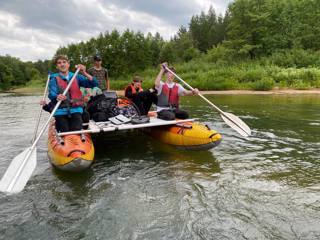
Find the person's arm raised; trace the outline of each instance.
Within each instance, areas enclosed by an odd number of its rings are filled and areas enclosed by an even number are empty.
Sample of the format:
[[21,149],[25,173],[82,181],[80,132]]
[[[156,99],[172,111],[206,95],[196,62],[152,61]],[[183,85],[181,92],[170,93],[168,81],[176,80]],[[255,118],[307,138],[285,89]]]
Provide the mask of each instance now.
[[82,74],[83,75],[78,75],[77,78],[79,81],[79,86],[83,87],[88,88],[98,87],[98,82],[96,78],[92,76],[88,73],[86,71],[86,67],[84,65],[80,64],[79,64],[75,66],[78,68],[79,68]]
[[156,89],[159,88],[160,84],[160,82],[164,73],[165,69],[166,66],[167,68],[167,63],[165,62],[166,63],[162,63],[160,67],[161,68],[160,71],[157,76],[155,80],[155,87]]
[[93,76],[91,76],[88,72],[87,74],[86,68],[87,67],[81,64],[79,64],[75,66],[77,67],[75,68],[79,68],[82,75],[84,75],[87,79],[91,81],[93,80]]

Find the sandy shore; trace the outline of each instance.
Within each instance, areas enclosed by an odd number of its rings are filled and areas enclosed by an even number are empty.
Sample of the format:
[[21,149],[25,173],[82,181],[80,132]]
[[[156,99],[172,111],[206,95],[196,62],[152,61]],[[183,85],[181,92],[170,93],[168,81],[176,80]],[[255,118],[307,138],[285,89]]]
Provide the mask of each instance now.
[[201,91],[202,94],[214,94],[218,95],[221,94],[240,95],[249,95],[254,94],[261,95],[280,94],[320,94],[320,89],[301,90],[287,89],[282,89],[284,90],[278,89],[273,89],[275,90],[266,91],[262,91],[244,90],[237,90],[217,91]]
[[[216,95],[258,95],[285,94],[320,94],[320,89],[301,90],[287,89],[272,89],[274,90],[267,91],[263,91],[243,90],[236,90],[216,91],[201,91],[202,94],[205,95],[211,94]],[[34,95],[39,95],[43,94],[43,89],[33,88],[20,88],[12,90],[11,90],[6,93],[10,93],[23,94]],[[121,96],[123,96],[125,91],[121,90],[116,90],[117,94]]]

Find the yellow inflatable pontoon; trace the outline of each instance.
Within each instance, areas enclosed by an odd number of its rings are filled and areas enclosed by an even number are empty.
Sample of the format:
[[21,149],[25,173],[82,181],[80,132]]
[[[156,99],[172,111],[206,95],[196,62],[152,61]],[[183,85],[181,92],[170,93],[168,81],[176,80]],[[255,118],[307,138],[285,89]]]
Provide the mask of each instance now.
[[176,146],[180,148],[186,149],[199,150],[205,150],[210,149],[216,146],[220,143],[222,139],[221,135],[214,130],[211,130],[209,127],[198,122],[182,122],[184,123],[179,123],[175,125],[171,125],[158,127],[149,128],[148,133],[154,138],[164,143]]

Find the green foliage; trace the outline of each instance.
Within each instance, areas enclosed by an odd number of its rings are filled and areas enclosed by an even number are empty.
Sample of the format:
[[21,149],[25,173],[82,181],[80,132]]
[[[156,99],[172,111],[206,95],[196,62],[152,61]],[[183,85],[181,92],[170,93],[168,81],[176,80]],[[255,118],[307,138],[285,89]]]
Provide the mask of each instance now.
[[[127,29],[122,34],[116,30],[114,30],[110,33],[108,32],[101,34],[96,38],[93,38],[86,42],[82,42],[79,44],[72,44],[66,47],[62,47],[57,50],[56,55],[63,54],[69,57],[71,65],[73,66],[78,63],[82,63],[90,67],[93,63],[93,55],[100,54],[104,65],[109,71],[111,77],[117,78],[133,72],[139,71],[159,63],[159,61],[164,42],[160,35],[158,33],[153,36],[149,33],[146,37],[140,32],[134,32]],[[170,57],[166,55],[171,53],[171,47],[165,52],[165,57]]]
[[301,0],[235,0],[229,7],[228,11],[230,15],[228,19],[228,26],[227,39],[231,48],[237,50],[239,54],[245,54],[251,58],[269,55],[281,50],[292,49],[303,49],[320,50],[320,45],[319,41],[320,33],[320,25],[315,23],[320,22],[319,5],[319,1]]
[[[178,75],[192,86],[200,89],[201,90],[222,90],[243,89],[256,90],[260,91],[265,90],[270,90],[275,87],[285,88],[304,89],[319,87],[320,85],[320,69],[316,68],[286,68],[273,65],[265,65],[266,59],[263,63],[259,60],[235,61],[229,64],[221,64],[219,61],[215,62],[209,61],[207,56],[206,56],[186,62],[178,63],[174,64]],[[145,88],[152,86],[155,78],[158,72],[158,68],[150,68],[138,73],[144,80],[143,84]],[[121,89],[131,81],[132,76],[128,76],[120,81],[116,80],[110,84],[113,87],[121,85]]]
[[[303,89],[320,86],[320,74],[318,69],[320,65],[320,27],[319,0],[234,0],[229,6],[224,16],[217,16],[212,6],[207,13],[202,12],[198,15],[194,15],[190,20],[188,27],[181,26],[176,34],[168,41],[164,41],[159,33],[145,35],[140,32],[134,32],[128,29],[123,32],[115,31],[101,33],[85,42],[76,43],[61,47],[57,50],[55,55],[64,54],[70,58],[72,69],[76,63],[82,63],[90,67],[93,63],[92,55],[100,54],[104,65],[109,71],[112,87],[118,89],[123,89],[135,74],[141,75],[146,79],[143,85],[152,86],[160,63],[166,61],[175,65],[178,72],[183,77],[190,79],[191,83],[203,90],[216,89],[246,89],[267,90],[275,86]],[[12,86],[31,85],[43,85],[49,70],[56,70],[51,61],[22,62],[18,59],[8,56],[0,56],[0,89],[7,89]]]
[[196,15],[192,17],[189,25],[190,30],[190,34],[194,43],[194,46],[202,52],[205,52],[212,47],[216,46],[224,40],[226,36],[227,18],[223,18],[222,16],[217,16],[214,9],[211,6],[207,14],[202,11],[200,15]]
[[268,60],[269,64],[272,64],[283,67],[295,67],[300,68],[305,67],[320,66],[320,51],[316,51],[299,49],[289,49],[291,50],[287,50],[277,51],[267,58],[263,58]]
[[230,63],[234,61],[237,56],[236,55],[235,51],[232,49],[225,47],[225,45],[221,44],[218,45],[218,46],[211,49],[210,49],[206,55],[207,60],[210,62],[216,63],[219,62],[226,63]]
[[178,57],[177,56],[176,52],[174,51],[174,47],[175,43],[173,42],[165,42],[160,52],[160,57],[159,57],[160,62],[165,62],[163,61],[172,62],[176,62]]
[[24,84],[32,79],[40,79],[41,75],[39,71],[34,67],[33,63],[29,62],[23,62],[16,58],[7,55],[5,56],[0,56],[0,90],[6,90],[13,86],[19,86],[24,85]]
[[273,88],[275,85],[275,83],[273,79],[269,78],[263,78],[257,81],[252,83],[250,87],[254,90],[260,91],[264,91],[273,89]]

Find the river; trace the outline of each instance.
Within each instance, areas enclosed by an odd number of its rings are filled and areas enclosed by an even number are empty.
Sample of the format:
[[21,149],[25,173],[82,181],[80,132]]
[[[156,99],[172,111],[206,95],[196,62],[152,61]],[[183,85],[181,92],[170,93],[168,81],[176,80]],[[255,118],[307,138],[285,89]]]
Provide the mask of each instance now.
[[[211,95],[207,97],[225,111],[233,113],[242,118],[253,130],[253,135],[246,139],[240,136],[226,125],[217,113],[198,97],[185,97],[182,103],[184,108],[190,111],[193,117],[205,123],[222,134],[223,140],[219,146],[209,151],[184,151],[161,143],[139,132],[112,136],[96,145],[96,160],[91,169],[83,173],[69,174],[55,170],[48,161],[46,149],[46,133],[41,139],[38,146],[38,164],[36,170],[24,190],[17,195],[6,195],[0,192],[0,239],[173,239],[320,239],[320,95]],[[4,174],[11,160],[25,148],[29,146],[34,130],[40,96],[25,96],[0,94],[0,177]]]

